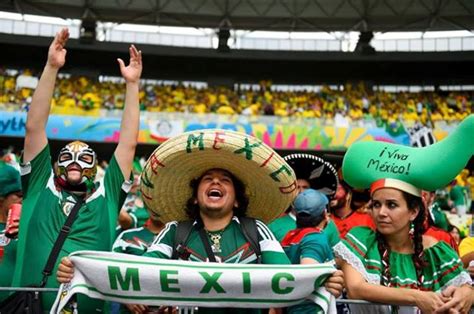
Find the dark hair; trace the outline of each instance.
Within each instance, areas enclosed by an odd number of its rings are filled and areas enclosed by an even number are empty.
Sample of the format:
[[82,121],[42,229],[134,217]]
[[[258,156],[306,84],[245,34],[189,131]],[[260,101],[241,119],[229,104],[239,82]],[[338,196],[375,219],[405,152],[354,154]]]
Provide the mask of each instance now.
[[[236,177],[228,171],[223,169],[226,173],[227,172],[231,179],[234,187],[235,193],[235,197],[238,202],[238,207],[234,207],[233,211],[235,216],[240,217],[244,217],[248,208],[249,200],[245,192],[245,185]],[[199,184],[206,171],[199,177],[191,180],[190,185],[192,189],[192,195],[187,201],[185,211],[189,219],[194,220],[200,219],[199,211],[200,211],[199,205],[195,201],[197,197],[197,192]]]
[[460,229],[454,225],[450,224],[448,224],[447,231],[450,232],[455,229],[457,230],[459,234],[461,234]]
[[326,218],[325,211],[323,214],[316,216],[312,216],[308,214],[304,213],[297,214],[296,218],[296,222],[297,228],[301,228],[314,227],[318,225]]
[[[424,259],[423,242],[422,238],[424,231],[425,211],[425,207],[421,197],[418,197],[403,191],[401,191],[404,198],[407,204],[408,209],[415,211],[418,207],[419,211],[418,214],[413,222],[414,228],[412,237],[414,248],[414,253],[412,257],[416,272],[417,278],[417,287],[420,289],[423,281],[422,271],[426,263]],[[390,286],[390,266],[389,261],[390,253],[390,249],[383,235],[378,230],[376,233],[376,237],[378,244],[378,249],[381,256],[383,269],[381,279],[381,285]]]
[[352,211],[359,209],[362,206],[366,205],[370,200],[370,194],[369,190],[365,189],[350,189],[352,195],[350,203],[350,207]]

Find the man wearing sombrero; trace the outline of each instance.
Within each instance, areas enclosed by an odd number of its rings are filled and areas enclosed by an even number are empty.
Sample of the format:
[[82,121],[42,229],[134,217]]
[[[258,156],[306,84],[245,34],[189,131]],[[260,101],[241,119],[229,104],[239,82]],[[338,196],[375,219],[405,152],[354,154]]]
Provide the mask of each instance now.
[[[264,223],[273,219],[286,209],[296,194],[296,182],[293,171],[284,160],[269,147],[250,136],[236,132],[217,130],[207,130],[187,133],[169,140],[160,146],[150,157],[142,174],[141,188],[144,201],[147,207],[159,213],[163,222],[169,222],[148,251],[148,255],[163,258],[172,258],[177,222],[192,220],[194,224],[190,234],[180,250],[177,258],[204,262],[212,260],[201,238],[203,231],[211,246],[212,253],[217,261],[227,263],[256,263],[258,258],[264,264],[285,264],[289,262],[279,243]],[[240,222],[243,216],[255,218],[261,253],[260,257],[255,254],[241,229]]]
[[[311,154],[303,153],[298,153],[285,156],[284,159],[292,168],[296,175],[298,192],[300,193],[309,188],[316,190],[326,195],[330,199],[335,195],[338,185],[338,179],[336,170],[330,163],[319,157]],[[270,223],[269,228],[280,242],[289,231],[296,228],[296,216],[294,210],[290,209],[289,213],[276,219]],[[324,230],[324,232],[327,236],[332,247],[340,241],[339,233],[334,223],[331,219]]]
[[[289,206],[296,194],[296,179],[290,166],[268,146],[249,135],[230,131],[218,130],[201,130],[186,133],[170,139],[158,147],[148,160],[141,177],[141,191],[146,207],[157,213],[162,221],[167,223],[164,229],[157,237],[145,255],[159,258],[206,262],[238,263],[291,264],[279,243],[264,223],[273,219],[279,215]],[[339,271],[326,282],[326,287],[331,293],[338,295],[342,289],[342,278]],[[244,232],[243,222],[245,216],[252,217],[261,254],[257,253],[251,242],[252,226]],[[248,309],[212,309],[200,308],[198,313],[259,313]],[[71,264],[64,261],[57,278],[64,283],[71,279]],[[188,221],[192,224],[183,240],[176,244],[177,229]]]

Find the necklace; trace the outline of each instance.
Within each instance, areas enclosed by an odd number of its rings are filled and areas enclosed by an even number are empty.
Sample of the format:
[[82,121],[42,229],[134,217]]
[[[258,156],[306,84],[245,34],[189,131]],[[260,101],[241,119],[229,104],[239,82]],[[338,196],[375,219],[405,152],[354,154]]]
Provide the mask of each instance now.
[[214,254],[215,253],[221,253],[221,245],[220,241],[222,237],[223,231],[222,229],[221,231],[220,231],[213,233],[206,231],[212,243],[211,248]]

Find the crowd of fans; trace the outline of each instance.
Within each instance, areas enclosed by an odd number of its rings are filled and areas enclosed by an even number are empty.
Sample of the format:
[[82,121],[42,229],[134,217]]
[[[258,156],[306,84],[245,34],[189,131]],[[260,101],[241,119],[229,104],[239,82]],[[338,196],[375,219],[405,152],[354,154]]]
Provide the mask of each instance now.
[[[404,119],[429,123],[438,113],[443,120],[460,119],[471,111],[472,103],[460,94],[450,95],[454,103],[436,94],[394,94],[369,92],[363,84],[349,85],[337,92],[323,87],[318,93],[272,92],[270,82],[262,82],[257,91],[146,85],[141,87],[142,52],[133,45],[129,47],[129,63],[117,59],[125,87],[124,99],[115,98],[124,91],[112,82],[94,82],[85,78],[57,77],[65,62],[69,29],[63,28],[56,35],[49,48],[47,61],[40,79],[26,73],[1,80],[15,95],[6,97],[9,109],[18,101],[26,99],[20,106],[27,114],[21,166],[16,155],[6,151],[0,163],[0,287],[34,287],[59,288],[58,308],[51,293],[18,293],[0,296],[0,311],[10,313],[12,308],[31,309],[29,304],[18,305],[18,299],[33,297],[38,311],[85,313],[101,311],[142,313],[174,311],[168,305],[178,305],[180,312],[194,313],[196,294],[189,299],[185,291],[196,283],[178,288],[177,271],[160,270],[161,290],[156,290],[155,280],[149,288],[141,290],[159,270],[150,271],[150,258],[181,260],[187,271],[186,261],[209,263],[200,274],[206,282],[200,293],[204,302],[198,301],[198,313],[264,313],[259,309],[240,309],[242,304],[257,306],[280,297],[289,301],[276,305],[287,306],[286,313],[336,312],[334,299],[346,292],[346,297],[376,303],[380,313],[415,312],[414,305],[422,312],[468,312],[474,302],[472,284],[474,253],[473,233],[463,229],[457,218],[472,226],[472,221],[465,221],[472,209],[473,176],[464,167],[472,157],[474,114],[465,118],[446,140],[430,147],[415,149],[385,142],[359,141],[347,150],[341,171],[315,155],[299,153],[282,157],[265,144],[244,133],[209,129],[178,135],[160,145],[146,161],[135,159],[140,119],[139,107],[147,110],[255,114],[330,118],[343,114],[350,118]],[[98,156],[88,144],[76,140],[63,147],[53,162],[45,127],[50,113],[58,108],[83,111],[121,108],[120,139],[110,160],[98,167]],[[246,298],[242,299],[241,285],[230,287],[224,303],[215,304],[201,293],[226,292],[216,281],[223,272],[207,273],[217,263],[280,265],[272,278],[271,290],[243,288]],[[101,296],[113,295],[113,303],[96,299],[98,294],[79,291],[77,298],[70,298],[75,286],[91,288],[86,277],[81,275],[81,262],[70,252],[89,254],[91,262],[84,272],[98,280],[99,285],[108,280],[112,292],[114,276],[125,292],[132,279],[133,290],[141,293],[118,295],[99,288]],[[290,266],[285,274],[279,270],[287,264],[325,264],[325,273],[309,280],[297,280]],[[99,268],[95,254],[119,258],[113,262],[127,264],[125,282],[119,266]],[[244,281],[268,284],[268,278],[259,275],[263,268],[246,267],[248,276]],[[305,295],[290,297],[291,285],[282,289],[280,278],[305,287]],[[141,287],[137,268],[129,268],[129,258],[144,264]],[[365,304],[356,304],[353,313],[367,312]],[[366,166],[375,161],[392,172]],[[269,313],[282,314],[278,306]],[[311,302],[304,302],[302,298],[311,295]],[[218,268],[231,274],[230,267]],[[30,89],[35,91],[29,105]],[[341,306],[337,312],[348,313]],[[283,230],[281,240],[275,236]]]
[[[231,89],[227,87],[201,87],[178,85],[145,84],[140,91],[140,109],[145,111],[170,112],[263,115],[285,117],[289,116],[332,119],[338,113],[353,120],[376,118],[388,123],[400,120],[409,121],[418,121],[425,124],[442,120],[447,121],[460,121],[473,111],[473,92],[451,92],[447,93],[429,92],[401,92],[393,93],[382,91],[375,91],[364,83],[345,84],[343,89],[337,90],[324,85],[318,92],[306,91],[277,91],[270,81],[261,81],[257,89]],[[100,109],[122,109],[124,105],[124,92],[122,83],[114,80],[102,81],[81,76],[66,76],[59,79],[55,89],[53,100],[53,111],[59,108],[61,113],[77,114]],[[12,104],[21,110],[27,110],[31,101],[32,89],[16,85],[18,76],[9,75],[7,71],[0,71],[0,104]],[[30,71],[26,70],[20,75],[35,77]]]

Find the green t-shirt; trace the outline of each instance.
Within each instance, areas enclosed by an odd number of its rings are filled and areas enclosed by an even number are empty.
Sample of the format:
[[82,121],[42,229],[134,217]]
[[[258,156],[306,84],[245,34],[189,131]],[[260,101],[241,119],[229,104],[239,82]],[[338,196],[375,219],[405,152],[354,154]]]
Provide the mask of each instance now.
[[449,222],[446,215],[441,209],[438,203],[435,202],[431,207],[430,209],[430,213],[433,219],[433,222],[435,226],[448,232]]
[[[130,216],[132,220],[132,224],[129,229],[142,227],[149,218],[149,213],[144,206],[142,201],[138,202],[137,199],[139,196],[129,193],[126,199],[123,207],[127,212]],[[117,238],[124,231],[119,224],[116,229]],[[137,206],[137,203],[139,203],[143,206]]]
[[[289,231],[296,229],[296,216],[292,213],[283,216],[276,219],[272,222],[268,226],[277,239],[280,243],[281,241]],[[327,237],[331,246],[332,247],[337,244],[340,240],[339,232],[335,224],[331,219],[329,221],[323,232]]]
[[[14,269],[15,269],[16,254],[17,244],[18,241],[15,239],[11,239],[5,236],[5,223],[0,223],[0,287],[10,287],[12,282]],[[12,291],[0,291],[0,301],[4,300]]]
[[450,197],[453,202],[455,206],[467,206],[468,204],[468,192],[467,188],[464,187],[459,185],[454,185],[456,186],[453,186],[450,192]]
[[[13,280],[13,286],[24,286],[34,284],[39,284],[42,278],[42,271],[56,239],[69,213],[77,199],[75,195],[59,188],[55,183],[51,161],[49,145],[47,145],[32,161],[22,166],[21,171],[24,197],[21,216],[16,268]],[[110,251],[115,237],[115,229],[119,211],[131,186],[129,181],[125,182],[121,171],[116,159],[112,157],[104,177],[97,185],[94,191],[82,205],[60,252],[51,276],[45,286],[55,288],[59,286],[55,276],[60,260],[71,253],[80,250],[95,250]],[[93,312],[97,308],[102,308],[102,302],[90,299],[86,302],[81,301],[81,295],[78,299],[80,312]],[[43,309],[50,309],[55,299],[55,293],[43,293]]]
[[[251,264],[256,263],[256,256],[243,234],[240,227],[240,223],[237,217],[233,217],[231,221],[221,234],[220,245],[221,253],[215,253],[217,262],[226,263]],[[265,224],[257,220],[257,226],[260,248],[262,253],[261,260],[261,264],[291,264],[280,244]],[[177,222],[169,222],[157,236],[154,242],[149,248],[145,256],[170,259],[172,254],[176,230]],[[206,251],[197,230],[193,228],[190,233],[186,244],[187,260],[191,261],[204,262],[208,261]],[[199,314],[249,314],[260,313],[260,311],[255,309],[204,308],[199,307]],[[213,244],[209,238],[209,245]]]
[[[292,264],[300,264],[301,258],[311,258],[315,260],[319,263],[323,263],[333,261],[333,253],[326,234],[322,232],[314,231],[314,228],[303,228],[296,230],[301,231],[295,234],[288,243],[283,244],[283,247]],[[287,313],[293,314],[314,313],[321,311],[321,308],[317,305],[308,301],[297,305],[292,306],[287,309]],[[310,233],[305,233],[309,229],[313,229]]]
[[113,252],[129,254],[140,256],[144,254],[152,243],[156,235],[148,229],[144,227],[138,227],[140,228],[129,229],[124,231],[118,236],[113,245],[112,250]]
[[129,194],[123,206],[132,219],[132,224],[131,228],[135,228],[142,227],[149,218],[149,214],[144,205],[139,194]]
[[[138,227],[140,228],[129,229],[120,233],[113,245],[112,250],[113,252],[129,254],[140,256],[144,254],[152,243],[156,235],[148,229],[143,227]],[[116,305],[119,306],[119,313],[131,313],[125,306],[121,305]]]

